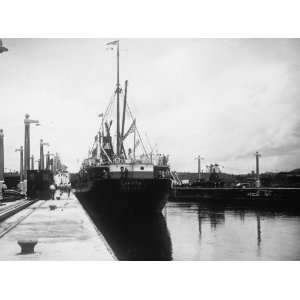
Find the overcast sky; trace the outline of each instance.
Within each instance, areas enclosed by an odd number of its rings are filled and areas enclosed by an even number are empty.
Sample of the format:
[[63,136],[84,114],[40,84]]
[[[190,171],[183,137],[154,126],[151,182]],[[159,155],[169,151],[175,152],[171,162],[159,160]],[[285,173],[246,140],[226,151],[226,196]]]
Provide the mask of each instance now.
[[[254,151],[261,151],[261,171],[291,170],[300,167],[299,155],[300,145],[300,40],[296,39],[122,39],[120,43],[121,51],[121,81],[129,80],[128,99],[142,134],[147,134],[153,146],[157,143],[159,152],[169,154],[172,168],[179,171],[197,171],[197,165],[194,159],[199,153],[204,157],[203,166],[212,163],[220,163],[226,172],[234,173],[249,172],[255,168]],[[13,151],[24,143],[24,114],[29,113],[32,119],[38,119],[42,126],[31,126],[31,151],[37,158],[39,151],[39,138],[51,143],[50,151],[59,153],[63,161],[71,171],[77,171],[81,162],[86,156],[98,126],[98,114],[104,111],[115,86],[115,52],[105,50],[106,39],[4,39],[3,44],[10,50],[0,55],[0,125],[5,135],[5,168],[10,169],[19,169],[19,155]]]

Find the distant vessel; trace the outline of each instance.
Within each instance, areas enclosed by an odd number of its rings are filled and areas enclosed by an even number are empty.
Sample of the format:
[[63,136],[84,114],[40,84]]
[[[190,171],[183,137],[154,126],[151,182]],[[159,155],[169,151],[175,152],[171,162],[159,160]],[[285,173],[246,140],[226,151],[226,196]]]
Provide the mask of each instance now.
[[[125,81],[124,92],[120,85],[119,78],[119,41],[114,41],[107,44],[109,48],[117,50],[117,82],[115,91],[109,104],[104,113],[99,115],[101,118],[101,124],[92,146],[89,152],[88,158],[84,160],[79,173],[79,181],[76,188],[76,194],[79,199],[86,202],[93,201],[93,208],[95,205],[100,209],[105,210],[110,209],[114,210],[148,213],[160,212],[166,203],[171,186],[170,169],[168,165],[168,157],[165,155],[154,154],[152,148],[150,153],[147,152],[137,127],[135,119],[132,114],[127,102],[127,90],[128,82]],[[120,98],[123,98],[122,107],[122,123],[120,123]],[[116,134],[112,135],[112,129],[114,124],[116,124],[115,129]],[[129,119],[130,125],[125,132],[125,126]],[[113,111],[116,103],[116,113]],[[113,121],[115,116],[116,122]]]

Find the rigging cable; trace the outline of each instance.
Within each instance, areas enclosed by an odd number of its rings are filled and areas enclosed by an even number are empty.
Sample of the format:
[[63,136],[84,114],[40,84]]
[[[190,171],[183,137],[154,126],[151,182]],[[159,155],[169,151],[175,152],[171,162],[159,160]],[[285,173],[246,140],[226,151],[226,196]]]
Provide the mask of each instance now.
[[[136,130],[138,134],[139,139],[143,147],[144,152],[148,159],[149,157],[147,151],[142,140],[138,129],[136,125],[135,124]],[[127,103],[127,108],[129,112],[132,119],[133,120],[134,120],[133,115],[130,109],[128,104]]]

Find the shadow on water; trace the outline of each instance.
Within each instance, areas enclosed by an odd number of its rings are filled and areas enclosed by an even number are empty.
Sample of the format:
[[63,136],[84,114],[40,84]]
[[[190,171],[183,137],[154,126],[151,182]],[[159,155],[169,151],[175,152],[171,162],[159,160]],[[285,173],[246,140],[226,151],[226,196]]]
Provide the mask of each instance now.
[[93,207],[87,200],[83,204],[86,209],[93,220],[98,229],[103,235],[117,258],[121,260],[172,260],[172,246],[170,237],[164,216],[160,214],[148,216],[137,216],[108,212],[104,213],[100,213],[96,206]]

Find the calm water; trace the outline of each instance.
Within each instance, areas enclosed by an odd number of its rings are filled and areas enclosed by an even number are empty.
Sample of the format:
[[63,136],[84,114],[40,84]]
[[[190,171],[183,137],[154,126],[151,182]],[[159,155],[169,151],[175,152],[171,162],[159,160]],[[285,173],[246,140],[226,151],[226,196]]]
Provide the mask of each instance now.
[[184,203],[169,203],[165,209],[164,213],[168,229],[172,243],[172,259],[177,260],[300,260],[300,214],[289,214],[281,212],[251,211],[223,209],[214,209],[202,207],[201,204],[195,203],[190,204]]
[[92,216],[96,224],[105,237],[118,259],[123,260],[300,260],[300,214],[295,214],[279,212],[237,210],[231,209],[209,208],[197,203],[171,203],[167,204],[161,215],[149,218],[143,217],[133,219],[133,218],[93,215]]

